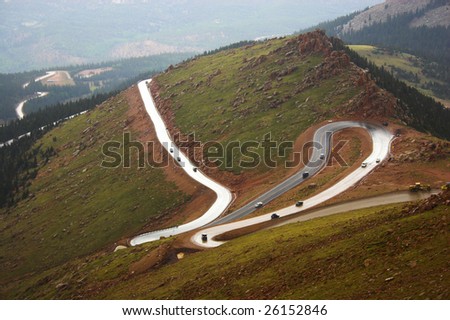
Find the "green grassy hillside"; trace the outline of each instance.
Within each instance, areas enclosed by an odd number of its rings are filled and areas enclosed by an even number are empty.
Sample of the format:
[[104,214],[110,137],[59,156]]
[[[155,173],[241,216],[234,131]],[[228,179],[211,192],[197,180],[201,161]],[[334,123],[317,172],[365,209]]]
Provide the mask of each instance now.
[[[184,134],[195,132],[196,138],[202,142],[216,141],[226,145],[233,141],[264,141],[266,133],[270,133],[273,140],[278,142],[293,141],[312,124],[335,116],[337,110],[359,94],[364,88],[353,85],[352,78],[355,74],[350,65],[336,66],[329,72],[319,73],[334,59],[327,58],[325,53],[328,40],[318,33],[307,36],[314,39],[320,47],[301,53],[299,47],[302,42],[295,37],[271,40],[236,50],[227,50],[211,56],[204,56],[180,65],[156,77],[161,97],[164,103],[171,105],[174,115],[173,124]],[[229,166],[228,170],[238,173],[243,169],[238,165],[243,155],[237,151],[233,157],[229,152],[221,167]],[[287,157],[277,157],[278,165]],[[269,169],[261,164],[258,168],[263,171]],[[257,148],[257,152],[262,156],[262,148]]]
[[[32,272],[39,272],[105,248],[126,237],[135,235],[143,226],[168,213],[180,212],[180,206],[188,201],[197,188],[189,189],[190,183],[181,183],[182,191],[176,187],[173,173],[167,181],[163,171],[149,168],[137,170],[135,165],[130,169],[100,169],[102,144],[113,139],[121,142],[123,131],[131,131],[133,139],[149,134],[149,122],[134,125],[146,116],[143,109],[136,111],[139,95],[135,87],[109,100],[87,114],[78,117],[53,130],[37,143],[54,148],[58,154],[47,163],[42,165],[37,178],[31,182],[29,198],[20,202],[16,207],[0,212],[0,259],[2,284]],[[197,138],[204,142],[215,140],[224,144],[232,141],[263,141],[265,134],[270,133],[273,140],[280,142],[293,141],[312,124],[336,116],[336,110],[346,106],[365,90],[363,85],[354,86],[359,75],[345,57],[331,54],[330,43],[323,33],[317,32],[305,36],[271,40],[240,49],[222,51],[214,55],[200,57],[173,68],[157,77],[156,82],[160,87],[159,95],[175,114],[175,124],[185,135],[195,131]],[[253,187],[239,186],[255,195],[288,173],[282,164],[278,166],[279,171],[272,170],[262,164],[253,172],[265,174],[265,179]],[[232,165],[229,170],[238,175],[243,169],[238,165],[243,156],[237,151],[232,158],[229,153],[224,164]],[[192,217],[193,211],[173,218],[167,224],[179,224]],[[273,157],[279,165],[289,156]],[[200,202],[206,206],[210,196]],[[257,152],[262,155],[262,147]]]
[[[163,170],[148,167],[138,170],[135,161],[130,169],[120,167],[116,169],[108,169],[100,167],[103,158],[101,150],[103,144],[110,140],[122,141],[122,132],[130,132],[134,140],[148,128],[137,129],[132,126],[136,118],[130,115],[129,94],[122,93],[99,106],[94,110],[65,123],[48,133],[37,144],[54,147],[57,153],[47,164],[42,164],[37,178],[31,182],[29,198],[20,202],[16,207],[0,211],[0,280],[2,284],[14,278],[29,272],[37,272],[98,250],[117,241],[123,237],[134,235],[147,223],[156,217],[184,203],[190,198],[178,189],[173,182],[167,181]],[[137,158],[134,152],[133,159]],[[139,93],[135,90],[134,95]]]
[[449,207],[443,204],[450,196],[447,192],[446,198],[427,200],[411,205],[394,205],[356,211],[285,226],[260,232],[233,240],[218,248],[187,255],[177,263],[176,254],[184,251],[173,246],[173,239],[112,253],[106,253],[80,260],[75,260],[65,265],[22,280],[4,287],[0,295],[10,298],[30,298],[189,299],[448,299],[448,221]]
[[[113,253],[114,244],[125,237],[134,235],[146,224],[153,221],[152,227],[161,227],[160,219],[172,225],[193,218],[197,212],[188,212],[183,205],[192,197],[199,211],[212,197],[206,193],[199,200],[190,181],[180,181],[179,171],[168,172],[147,167],[143,169],[100,169],[102,144],[112,139],[121,140],[124,131],[130,131],[134,138],[154,139],[135,86],[108,101],[87,114],[65,123],[49,133],[38,143],[56,148],[57,155],[42,167],[30,187],[31,196],[10,210],[0,212],[0,298],[49,298],[253,299],[410,298],[448,298],[446,221],[449,207],[441,204],[417,210],[394,206],[359,211],[265,231],[237,239],[217,249],[201,252],[186,248],[186,238],[168,239]],[[233,49],[194,59],[169,69],[154,80],[152,89],[169,130],[173,133],[179,130],[185,135],[195,132],[197,138],[203,142],[263,141],[268,132],[276,142],[296,141],[301,133],[315,124],[331,118],[362,118],[380,122],[395,115],[396,99],[376,86],[366,73],[351,63],[346,54],[332,50],[332,43],[320,31],[305,35],[271,40],[240,49]],[[212,169],[206,173],[235,189],[238,204],[271,187],[291,172],[281,164],[289,155],[274,157],[278,165],[275,170],[260,164],[255,170],[244,170],[238,164],[245,156],[237,151],[233,157],[228,155],[221,171]],[[356,164],[369,146],[362,135],[349,144],[346,153],[350,164]],[[316,193],[347,169],[333,167],[317,178]],[[306,196],[312,191],[299,189],[286,197]],[[398,128],[393,119],[389,119],[389,128]],[[424,143],[415,148],[427,152]],[[348,141],[356,131],[346,133]]]

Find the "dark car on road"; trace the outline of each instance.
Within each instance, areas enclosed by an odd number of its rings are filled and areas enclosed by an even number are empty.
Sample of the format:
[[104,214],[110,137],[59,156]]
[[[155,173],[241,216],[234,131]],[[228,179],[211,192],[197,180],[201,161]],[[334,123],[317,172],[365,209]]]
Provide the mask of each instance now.
[[303,201],[297,201],[295,205],[297,206],[295,207],[299,207],[303,206]]
[[277,214],[275,213],[274,212],[271,216],[272,221],[273,219],[277,219],[281,217]]

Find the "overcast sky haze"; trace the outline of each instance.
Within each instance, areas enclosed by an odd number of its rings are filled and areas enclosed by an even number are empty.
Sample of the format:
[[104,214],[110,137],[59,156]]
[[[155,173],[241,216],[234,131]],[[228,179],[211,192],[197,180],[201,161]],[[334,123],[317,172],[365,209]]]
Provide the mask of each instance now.
[[327,20],[335,18],[384,1],[376,0],[285,0],[272,1],[266,0],[215,0],[28,0],[1,0],[0,5],[0,72],[12,72],[53,66],[101,61],[132,56],[140,56],[165,52],[194,51],[202,51],[216,48],[237,41],[289,34]]

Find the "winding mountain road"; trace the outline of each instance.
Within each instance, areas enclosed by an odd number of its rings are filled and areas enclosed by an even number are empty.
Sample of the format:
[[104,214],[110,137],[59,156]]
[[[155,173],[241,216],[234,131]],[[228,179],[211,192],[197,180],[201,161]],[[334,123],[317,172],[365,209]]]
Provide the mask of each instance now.
[[[28,101],[35,98],[39,98],[47,95],[49,93],[47,92],[37,92],[35,97],[21,101],[18,105],[15,110],[18,118],[21,119],[24,117],[23,108],[24,104]],[[54,71],[49,71],[44,75],[35,79],[34,81],[37,82],[41,81],[47,78],[54,76],[57,73]],[[27,82],[21,87],[25,88],[31,83]]]
[[[277,227],[292,223],[307,221],[313,219],[351,211],[384,205],[415,201],[426,198],[441,191],[435,190],[431,192],[417,193],[412,193],[407,191],[394,193],[357,200],[329,206],[328,207],[310,210],[314,205],[309,205],[300,209],[293,206],[276,211],[281,217],[285,217],[306,211],[305,214],[284,221],[271,227]],[[191,237],[191,241],[197,245],[202,247],[209,248],[217,247],[226,242],[220,241],[216,241],[212,238],[227,232],[240,229],[265,222],[271,219],[271,212],[266,215],[233,223],[213,227],[205,229]],[[201,238],[201,234],[207,234],[210,240],[203,242]],[[315,199],[313,197],[308,202]]]
[[[25,114],[23,112],[23,107],[26,102],[32,99],[39,98],[45,96],[49,94],[49,92],[36,92],[36,97],[29,99],[21,101],[15,110],[17,115],[19,119],[23,118]],[[0,143],[0,148],[10,145],[16,140],[18,140],[22,138],[31,134],[32,133],[28,132],[26,133],[21,135],[13,139],[3,142]],[[37,82],[53,76],[56,74],[56,71],[49,71],[44,75],[35,79],[34,81]],[[55,122],[53,122],[53,125],[55,125],[59,122],[65,120],[71,119],[79,115],[83,114],[87,112],[87,110],[81,112],[65,118],[59,120]],[[30,83],[31,82],[27,82],[21,87],[26,88]],[[48,126],[43,126],[38,129],[42,130]]]
[[17,115],[18,119],[22,119],[25,115],[23,111],[24,104],[30,100],[38,98],[43,97],[49,94],[48,92],[37,92],[35,97],[21,101],[18,105],[15,110]]
[[[326,201],[350,188],[376,168],[382,160],[388,156],[393,135],[383,127],[367,123],[348,121],[332,122],[318,129],[314,135],[315,147],[309,162],[306,167],[248,204],[223,218],[216,220],[228,207],[232,200],[231,192],[221,185],[206,176],[198,170],[194,171],[194,166],[184,154],[180,152],[170,137],[165,125],[154,103],[148,87],[151,79],[139,82],[138,87],[147,112],[154,124],[158,139],[166,149],[172,148],[174,153],[169,153],[176,160],[179,156],[181,166],[189,176],[216,192],[217,198],[212,207],[201,217],[191,222],[177,227],[146,233],[131,239],[130,244],[134,246],[143,243],[157,240],[163,237],[168,237],[207,226],[207,228],[195,234],[191,239],[193,243],[205,247],[216,247],[223,243],[211,239],[222,233],[260,223],[270,219],[272,212],[255,218],[229,223],[232,221],[244,217],[255,210],[255,203],[260,202],[266,203],[272,200],[301,183],[306,179],[320,171],[327,162],[330,152],[332,134],[343,129],[356,127],[366,129],[372,137],[373,147],[371,155],[364,162],[368,165],[364,168],[358,168],[334,186],[305,201],[303,207],[299,208],[294,205],[277,211],[280,216],[288,216],[311,208]],[[202,242],[202,234],[207,234],[210,239],[206,242]],[[303,176],[308,171],[308,177]]]
[[[316,131],[313,138],[314,148],[308,164],[301,170],[278,185],[241,208],[226,216],[211,223],[211,225],[217,225],[227,223],[242,218],[256,210],[255,204],[259,202],[266,204],[293,188],[300,184],[310,177],[318,173],[326,164],[330,155],[331,145],[331,137],[336,132],[348,128],[353,128],[357,127],[366,129],[372,137],[373,143],[373,151],[370,157],[365,160],[368,166],[364,169],[358,171],[358,176],[361,178],[371,171],[377,165],[376,160],[385,158],[389,152],[389,144],[392,136],[385,128],[366,123],[349,121],[341,121],[327,124]],[[306,172],[308,177],[303,177]],[[320,158],[323,154],[323,159]]]
[[[292,215],[312,208],[338,195],[353,186],[366,176],[380,164],[382,160],[386,158],[389,154],[391,141],[393,137],[385,128],[356,122],[346,122],[339,122],[327,125],[327,130],[340,130],[349,127],[361,127],[366,128],[372,137],[373,149],[369,157],[364,162],[368,165],[365,167],[359,167],[337,183],[332,187],[310,198],[305,200],[302,207],[297,207],[294,205],[275,211],[281,217]],[[270,220],[273,212],[253,218],[231,223],[216,225],[205,229],[195,234],[191,239],[192,242],[200,246],[207,247],[216,247],[222,244],[223,242],[213,240],[214,237],[229,231],[243,228]],[[202,241],[202,234],[207,234],[209,239],[206,243]],[[277,186],[270,191],[276,192]],[[284,183],[278,185],[283,187]]]
[[[26,102],[32,99],[42,97],[48,94],[48,92],[37,92],[36,94],[37,96],[33,98],[24,100],[19,103],[15,109],[18,119],[22,119],[25,115],[23,112],[23,107]],[[31,133],[27,133],[20,136],[15,139],[13,139],[3,142],[0,143],[0,148],[10,145],[16,140],[20,139],[25,136],[27,136]],[[35,82],[40,81],[47,78],[52,76],[55,75],[55,71],[49,71],[51,72],[46,72],[46,75],[39,77],[35,79]],[[21,87],[25,89],[30,83],[31,82],[28,82],[24,84]]]
[[194,230],[203,226],[218,218],[229,206],[233,198],[230,190],[208,177],[198,170],[194,170],[195,166],[190,162],[186,155],[181,152],[172,140],[150,94],[149,90],[147,86],[150,80],[141,81],[138,85],[139,90],[145,106],[146,110],[150,117],[154,125],[158,140],[163,145],[166,150],[173,150],[169,154],[175,159],[180,159],[179,164],[190,177],[214,191],[217,197],[212,206],[199,218],[186,224],[171,228],[142,234],[132,239],[129,243],[133,246],[147,242],[158,240],[162,237],[167,237]]

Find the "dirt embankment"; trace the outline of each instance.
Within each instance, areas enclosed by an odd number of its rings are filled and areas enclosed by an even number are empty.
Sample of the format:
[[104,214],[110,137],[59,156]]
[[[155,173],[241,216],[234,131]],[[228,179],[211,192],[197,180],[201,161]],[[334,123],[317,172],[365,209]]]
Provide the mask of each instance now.
[[178,261],[183,259],[187,254],[191,254],[199,251],[195,249],[180,248],[180,246],[175,243],[165,243],[150,251],[143,257],[139,260],[131,264],[128,269],[129,275],[134,276],[144,273],[150,270],[154,270],[170,264],[176,263]]
[[434,188],[438,189],[446,182],[450,181],[450,142],[438,139],[432,136],[418,132],[413,129],[394,123],[390,123],[389,128],[396,136],[392,143],[390,158],[385,161],[368,176],[361,181],[356,187],[349,190],[330,201],[337,202],[355,199],[362,197],[381,194],[395,191],[408,190],[409,185],[419,182],[430,185]]

